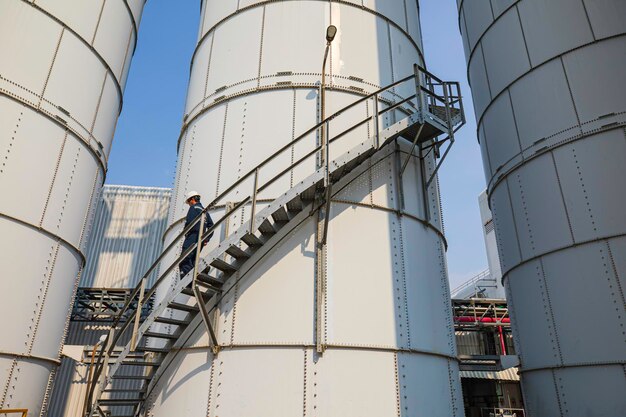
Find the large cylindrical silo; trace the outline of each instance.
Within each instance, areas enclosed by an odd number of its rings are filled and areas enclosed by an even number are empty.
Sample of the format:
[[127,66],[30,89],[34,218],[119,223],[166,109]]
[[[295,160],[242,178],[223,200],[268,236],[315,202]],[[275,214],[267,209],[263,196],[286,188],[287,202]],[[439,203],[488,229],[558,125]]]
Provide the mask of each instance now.
[[[157,417],[199,413],[215,416],[397,416],[422,415],[446,417],[463,415],[451,316],[442,222],[436,181],[432,184],[425,204],[417,181],[423,166],[413,156],[399,184],[397,163],[407,157],[409,146],[390,145],[363,165],[333,193],[327,249],[320,251],[316,243],[322,230],[315,214],[304,219],[239,280],[217,308],[215,323],[220,352],[213,355],[202,323],[183,347],[170,353],[174,358],[157,382],[146,403],[147,415]],[[319,91],[327,25],[338,26],[327,69],[327,116],[372,91],[413,74],[413,64],[423,64],[417,1],[265,1],[205,0],[203,4],[199,42],[193,58],[185,118],[178,149],[179,160],[166,243],[183,229],[180,220],[186,213],[185,197],[192,189],[200,192],[206,205],[265,158],[319,122]],[[259,196],[261,203],[278,196],[316,170],[314,161],[297,169]],[[314,135],[311,142],[301,143],[274,162],[270,171],[277,173],[316,145]],[[211,245],[247,222],[251,208],[247,205],[218,232]],[[344,151],[373,136],[372,123],[351,132]],[[433,153],[424,159],[424,171],[433,173]],[[363,107],[354,115],[353,123],[374,111]],[[398,191],[404,186],[405,207],[401,210]],[[212,213],[215,220],[224,213],[222,206]],[[426,220],[425,205],[430,213],[430,221]],[[382,123],[394,123],[389,116]],[[241,188],[241,197],[250,190]],[[334,124],[335,133],[343,128]]]
[[465,43],[490,202],[493,211],[503,275],[514,325],[513,329],[520,358],[525,402],[531,417],[626,416],[626,219],[624,215],[626,164],[626,84],[623,76],[626,65],[626,3],[620,0],[560,0],[480,1],[460,0],[460,27]]
[[95,198],[104,180],[109,152],[117,118],[122,106],[122,94],[137,39],[137,29],[145,0],[105,0],[81,1],[59,0],[2,0],[0,4],[0,227],[0,295],[0,314],[0,409],[28,409],[28,417],[45,413],[45,405],[58,363],[72,298],[84,260],[84,246],[89,229]]

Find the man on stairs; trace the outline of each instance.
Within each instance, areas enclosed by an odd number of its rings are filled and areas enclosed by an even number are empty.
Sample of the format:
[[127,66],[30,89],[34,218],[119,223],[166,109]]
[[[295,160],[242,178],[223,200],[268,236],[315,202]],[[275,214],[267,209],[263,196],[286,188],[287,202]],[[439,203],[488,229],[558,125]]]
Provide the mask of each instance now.
[[[204,208],[200,202],[201,197],[197,191],[192,191],[187,194],[186,203],[190,206],[185,221],[184,228],[186,228],[203,212]],[[185,237],[182,248],[183,252],[197,242],[200,234],[200,220],[185,234]],[[195,261],[196,250],[194,250],[179,263],[180,276],[184,277],[189,271],[193,270]],[[213,226],[214,224],[208,212],[206,214],[203,233]],[[206,245],[213,235],[213,232],[202,242],[202,246]]]

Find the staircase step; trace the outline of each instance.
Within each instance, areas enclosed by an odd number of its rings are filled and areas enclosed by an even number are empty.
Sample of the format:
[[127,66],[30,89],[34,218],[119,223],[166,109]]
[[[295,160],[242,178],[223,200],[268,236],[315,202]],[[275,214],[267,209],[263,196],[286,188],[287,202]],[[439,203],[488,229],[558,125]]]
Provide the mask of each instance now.
[[138,347],[134,350],[144,352],[163,353],[169,353],[170,349],[166,348],[160,348],[145,346],[141,347]]
[[209,284],[217,288],[221,287],[222,286],[224,282],[222,280],[207,274],[201,273],[199,273],[197,278],[199,282],[200,281]]
[[300,195],[303,201],[312,201],[315,199],[315,195],[316,185],[314,185],[303,191]]
[[237,259],[241,259],[244,260],[250,258],[251,255],[237,246],[234,246],[234,245],[229,247],[226,251],[229,255]]
[[160,362],[139,361],[138,361],[122,361],[121,365],[126,366],[135,366],[152,367],[150,366],[158,367],[160,364]]
[[170,302],[168,305],[169,308],[190,313],[195,313],[199,312],[199,308],[197,306],[193,305],[188,305],[180,303],[174,302]]
[[151,380],[153,376],[135,375],[117,375],[117,374],[110,377],[113,379],[133,380]]
[[143,401],[143,399],[100,399],[98,404],[105,405],[109,405],[107,406],[113,405],[118,406],[131,405],[135,405]]
[[148,331],[143,334],[143,337],[150,337],[164,339],[176,340],[178,337],[177,335]]
[[134,389],[123,389],[118,388],[114,389],[106,389],[102,392],[115,393],[128,393],[139,394],[143,394],[145,393],[145,389],[136,390]]
[[260,238],[253,234],[247,233],[242,237],[242,241],[245,243],[250,247],[259,247],[263,245],[265,243]]
[[[203,299],[207,301],[216,293],[220,291],[217,288],[211,287],[209,288],[208,288],[204,291],[200,291]],[[186,287],[181,290],[181,293],[188,296],[193,297],[195,298],[195,294],[191,288],[190,287]],[[203,284],[200,281],[199,284]]]
[[181,326],[185,326],[189,324],[189,321],[185,320],[175,319],[164,317],[158,317],[153,321],[160,323],[174,325]]
[[280,207],[272,214],[272,218],[277,222],[288,222],[290,219],[289,215],[285,209],[284,207]]
[[267,219],[260,224],[258,228],[259,230],[262,234],[270,236],[276,234],[276,230],[269,220]]
[[212,261],[210,265],[224,272],[231,272],[229,273],[235,272],[239,269],[238,268],[234,266],[219,258],[217,258]]
[[292,213],[294,214],[298,213],[303,210],[304,206],[302,198],[299,196],[297,196],[291,200],[287,203],[287,210]]

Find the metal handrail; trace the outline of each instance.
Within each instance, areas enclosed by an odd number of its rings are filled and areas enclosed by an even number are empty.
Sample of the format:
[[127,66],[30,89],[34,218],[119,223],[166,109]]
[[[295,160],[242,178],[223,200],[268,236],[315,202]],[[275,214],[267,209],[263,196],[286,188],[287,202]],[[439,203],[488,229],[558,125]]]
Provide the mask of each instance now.
[[[99,380],[108,361],[102,358],[109,356],[119,340],[133,322],[135,329],[138,318],[137,309],[121,324],[121,319],[132,306],[136,297],[141,294],[141,299],[147,299],[154,295],[160,285],[177,266],[180,262],[197,249],[197,243],[193,244],[179,255],[165,270],[161,272],[150,289],[146,291],[146,283],[148,278],[183,237],[204,218],[205,213],[217,206],[229,194],[254,176],[258,179],[259,170],[310,135],[348,111],[369,100],[374,98],[375,113],[356,123],[340,133],[327,140],[327,145],[334,142],[355,129],[374,119],[378,125],[378,118],[387,112],[395,110],[414,99],[419,98],[418,107],[412,106],[418,113],[424,109],[423,97],[425,92],[430,106],[440,102],[445,108],[448,116],[450,107],[461,102],[460,94],[452,96],[446,93],[442,96],[435,93],[435,86],[441,86],[446,92],[450,83],[442,81],[422,67],[416,65],[414,73],[375,91],[357,100],[327,117],[276,151],[227,188],[203,209],[201,213],[170,242],[148,269],[130,295],[125,305],[120,311],[98,353],[97,364],[93,380]],[[380,96],[385,92],[410,80],[416,80],[417,86],[416,93],[398,102],[392,101],[390,106],[379,111],[378,101],[388,101]],[[326,144],[320,144],[286,168],[254,190],[255,195],[271,186],[280,178],[323,149]],[[234,213],[252,200],[253,196],[247,196],[235,204],[202,235],[201,242],[212,233]],[[97,384],[93,383],[85,399],[91,408],[94,390]],[[429,88],[423,87],[421,78],[422,74]],[[409,114],[416,114],[404,108],[401,110]],[[377,145],[379,129],[376,129]],[[136,304],[141,306],[141,300]]]

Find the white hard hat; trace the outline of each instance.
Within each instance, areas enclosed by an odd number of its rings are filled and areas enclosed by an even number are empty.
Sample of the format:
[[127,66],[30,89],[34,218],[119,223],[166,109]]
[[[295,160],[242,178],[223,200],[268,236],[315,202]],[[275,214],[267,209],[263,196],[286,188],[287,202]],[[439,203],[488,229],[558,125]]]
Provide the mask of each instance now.
[[185,201],[187,201],[191,198],[193,197],[200,196],[200,193],[194,190],[189,192],[188,192],[186,196]]

